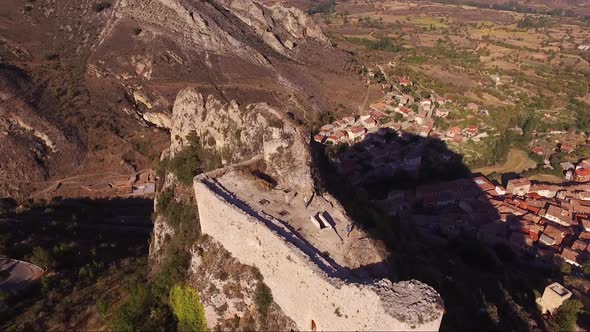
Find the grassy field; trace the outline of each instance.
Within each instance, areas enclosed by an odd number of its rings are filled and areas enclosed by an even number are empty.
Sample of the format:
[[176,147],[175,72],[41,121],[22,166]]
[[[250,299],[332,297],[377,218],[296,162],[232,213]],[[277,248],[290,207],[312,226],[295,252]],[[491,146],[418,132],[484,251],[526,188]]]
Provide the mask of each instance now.
[[493,173],[501,174],[515,172],[513,173],[518,173],[530,169],[534,168],[538,165],[534,161],[529,158],[527,152],[517,149],[511,149],[508,154],[507,158],[505,162],[499,165],[484,167],[472,170],[475,173],[481,173],[487,175]]
[[530,180],[534,180],[536,181],[554,183],[559,184],[563,182],[563,178],[561,178],[557,176],[549,174],[539,174],[529,177]]

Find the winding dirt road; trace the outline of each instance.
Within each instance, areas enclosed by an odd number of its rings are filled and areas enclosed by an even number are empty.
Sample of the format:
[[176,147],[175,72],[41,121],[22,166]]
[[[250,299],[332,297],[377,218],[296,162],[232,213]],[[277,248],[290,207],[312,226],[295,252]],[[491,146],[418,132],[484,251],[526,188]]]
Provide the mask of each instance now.
[[32,283],[40,278],[43,274],[44,270],[33,264],[23,261],[8,259],[3,259],[0,263],[0,270],[3,273],[8,273],[8,277],[5,279],[0,279],[0,290],[4,292],[14,292],[27,287]]

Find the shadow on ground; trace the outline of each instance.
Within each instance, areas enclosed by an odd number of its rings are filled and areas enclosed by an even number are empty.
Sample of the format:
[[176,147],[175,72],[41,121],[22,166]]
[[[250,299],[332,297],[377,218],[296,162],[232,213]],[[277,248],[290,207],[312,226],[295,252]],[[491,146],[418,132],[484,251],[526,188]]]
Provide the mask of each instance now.
[[326,145],[313,142],[312,149],[319,191],[327,191],[339,199],[355,221],[375,238],[383,241],[391,253],[388,261],[390,278],[394,281],[416,279],[427,283],[435,288],[444,299],[446,311],[440,330],[515,330],[544,329],[545,325],[536,307],[534,289],[544,289],[547,278],[556,276],[552,268],[539,268],[526,264],[527,257],[518,255],[507,245],[491,245],[482,240],[482,231],[500,223],[500,214],[490,202],[491,198],[473,180],[473,174],[463,162],[463,156],[448,149],[446,143],[438,139],[381,130],[352,145]]

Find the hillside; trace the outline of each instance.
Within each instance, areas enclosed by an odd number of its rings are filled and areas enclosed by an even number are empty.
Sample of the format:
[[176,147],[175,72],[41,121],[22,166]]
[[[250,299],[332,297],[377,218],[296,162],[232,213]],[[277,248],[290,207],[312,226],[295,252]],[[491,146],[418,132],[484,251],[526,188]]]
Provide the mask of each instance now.
[[[333,48],[327,38],[314,22],[299,11],[289,11],[279,7],[264,7],[249,0],[231,1],[134,0],[105,2],[100,6],[93,1],[40,1],[24,3],[15,0],[0,8],[0,63],[26,78],[26,91],[14,92],[3,84],[3,94],[18,94],[18,99],[38,117],[55,125],[65,138],[55,142],[55,149],[75,156],[68,166],[54,168],[44,159],[33,162],[35,151],[16,154],[14,162],[3,166],[5,174],[18,174],[18,168],[25,164],[35,176],[20,183],[9,177],[0,186],[2,191],[23,198],[36,191],[46,197],[54,196],[107,195],[106,191],[90,193],[79,187],[102,186],[117,177],[126,176],[126,165],[131,165],[137,172],[153,166],[159,152],[164,148],[170,123],[169,115],[177,92],[184,87],[193,87],[224,100],[236,100],[239,104],[264,101],[287,112],[302,123],[312,124],[322,110],[335,108],[339,104],[355,105],[362,102],[362,96],[351,93],[362,88],[361,83],[352,79],[352,70],[358,66],[355,59],[345,52]],[[56,135],[46,127],[32,127],[37,133],[36,137]],[[56,181],[76,176],[75,184]],[[9,108],[8,101],[2,100],[1,109]],[[25,115],[23,121],[33,123],[32,116]],[[8,80],[11,74],[3,69],[2,76]],[[5,147],[18,145],[8,139]],[[91,174],[104,174],[97,178],[87,179]],[[147,146],[140,142],[147,140],[155,143]],[[19,134],[11,131],[9,138]]]

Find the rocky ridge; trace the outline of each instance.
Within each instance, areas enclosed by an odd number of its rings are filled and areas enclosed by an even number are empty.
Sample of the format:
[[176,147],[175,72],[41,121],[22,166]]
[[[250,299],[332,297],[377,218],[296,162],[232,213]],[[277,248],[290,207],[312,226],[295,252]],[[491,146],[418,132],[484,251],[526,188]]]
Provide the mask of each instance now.
[[264,103],[250,104],[242,108],[235,100],[228,103],[221,102],[211,95],[206,98],[197,90],[191,88],[180,91],[173,108],[171,134],[172,140],[170,151],[171,157],[188,144],[188,136],[194,132],[208,149],[216,150],[221,156],[223,164],[227,165],[246,161],[257,156],[262,156],[268,173],[302,194],[309,199],[313,193],[313,182],[310,170],[311,159],[306,141],[299,128],[292,123],[279,111]]

